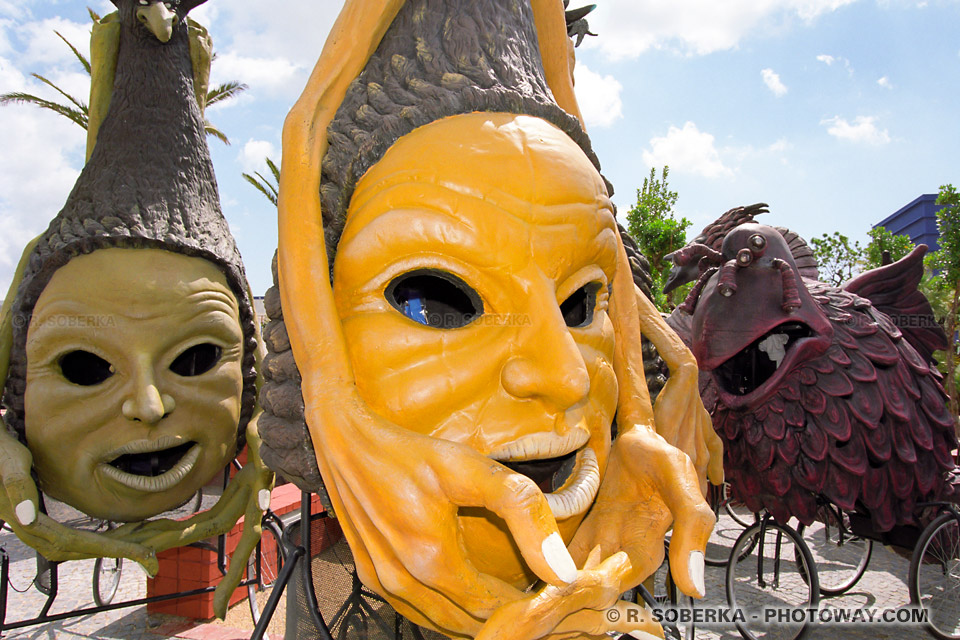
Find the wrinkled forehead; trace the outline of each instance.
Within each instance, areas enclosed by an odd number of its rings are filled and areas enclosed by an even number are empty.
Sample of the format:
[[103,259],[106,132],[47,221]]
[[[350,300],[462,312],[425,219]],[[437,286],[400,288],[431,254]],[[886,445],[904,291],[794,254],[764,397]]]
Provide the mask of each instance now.
[[359,181],[349,207],[347,225],[354,228],[364,225],[383,210],[384,200],[398,199],[408,201],[417,189],[440,189],[492,204],[530,222],[547,223],[569,219],[572,206],[583,214],[612,220],[612,207],[602,178],[580,147],[557,127],[541,119],[530,116],[500,113],[474,113],[449,117],[424,126],[400,138]]
[[168,315],[178,308],[191,309],[201,302],[215,303],[232,316],[238,315],[238,303],[221,270],[214,264],[202,258],[183,255],[160,249],[107,248],[73,258],[53,275],[39,298],[34,310],[34,317],[81,307],[121,310],[132,317],[148,317],[156,315]]

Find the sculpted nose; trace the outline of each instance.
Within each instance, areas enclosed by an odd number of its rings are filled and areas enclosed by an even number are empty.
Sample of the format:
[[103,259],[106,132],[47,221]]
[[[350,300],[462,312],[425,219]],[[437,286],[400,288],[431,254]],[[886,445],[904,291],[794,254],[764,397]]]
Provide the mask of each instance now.
[[501,372],[501,382],[504,389],[510,394],[518,398],[544,398],[561,409],[569,408],[584,399],[588,394],[590,386],[589,375],[574,342],[570,339],[572,349],[557,345],[557,351],[566,353],[547,353],[536,355],[520,355],[511,357],[504,365]]
[[154,425],[171,412],[175,406],[174,398],[167,394],[161,394],[153,378],[152,373],[147,366],[140,366],[136,373],[132,391],[122,404],[122,413],[127,419]]

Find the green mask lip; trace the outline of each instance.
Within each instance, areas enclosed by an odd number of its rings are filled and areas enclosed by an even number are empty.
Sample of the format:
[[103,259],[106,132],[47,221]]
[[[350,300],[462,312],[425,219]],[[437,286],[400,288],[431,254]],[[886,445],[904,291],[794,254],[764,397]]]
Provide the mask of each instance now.
[[[194,468],[200,456],[201,450],[200,444],[191,442],[183,443],[180,438],[167,437],[155,442],[174,440],[176,447],[153,447],[145,450],[142,443],[150,441],[137,441],[130,443],[119,449],[140,449],[112,457],[110,463],[101,463],[96,467],[104,476],[130,489],[152,493],[157,493],[170,490],[184,479]],[[170,456],[179,455],[179,459],[167,470],[159,475],[145,475],[123,471],[112,464],[123,455],[141,455],[165,452]],[[186,451],[181,453],[171,449],[181,449],[191,444]]]

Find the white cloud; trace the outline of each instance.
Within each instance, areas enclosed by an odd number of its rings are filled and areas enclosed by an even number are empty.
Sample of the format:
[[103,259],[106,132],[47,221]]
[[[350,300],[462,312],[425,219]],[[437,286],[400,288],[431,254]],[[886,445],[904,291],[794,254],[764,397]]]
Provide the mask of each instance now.
[[652,0],[648,2],[633,0],[605,0],[589,18],[591,29],[603,37],[586,40],[584,46],[600,48],[610,59],[635,58],[650,48],[666,48],[699,55],[735,48],[746,35],[762,28],[794,19],[812,21],[822,14],[831,12],[857,0],[723,0]]
[[279,165],[280,157],[274,145],[270,141],[250,139],[245,143],[238,156],[238,161],[246,173],[251,173],[258,171],[264,175],[267,170],[265,162],[265,158],[269,158]]
[[852,123],[839,116],[820,121],[822,125],[827,125],[829,134],[841,140],[877,146],[889,143],[891,138],[887,130],[878,129],[875,116],[857,116]]
[[766,68],[761,71],[761,75],[764,83],[776,97],[781,97],[787,93],[788,89],[781,80],[779,75],[770,68]]
[[671,126],[665,136],[652,138],[650,142],[651,149],[643,151],[642,157],[645,164],[651,167],[669,165],[673,171],[698,175],[710,178],[733,175],[733,171],[724,165],[714,144],[715,139],[713,135],[699,130],[694,122],[687,121],[681,129]]
[[[215,83],[223,82],[227,80],[238,80],[262,91],[273,91],[287,88],[297,77],[298,68],[287,60],[280,58],[260,58],[246,57],[230,52],[218,56],[215,63],[212,67],[212,72],[215,76]],[[236,100],[230,100],[225,104],[235,104]]]
[[832,66],[835,63],[842,64],[844,68],[851,76],[854,74],[854,70],[850,62],[847,58],[825,54],[821,54],[815,57],[820,62],[824,63],[828,66]]
[[90,32],[90,23],[79,23],[57,17],[30,22],[17,26],[17,38],[27,45],[22,54],[23,59],[29,61],[31,65],[48,65],[79,64],[69,47],[56,35],[55,30],[85,55],[89,52]]
[[877,80],[877,84],[881,87],[887,89],[893,89],[893,85],[887,76],[883,76]]
[[[11,105],[3,107],[0,119],[0,140],[4,141],[4,151],[0,156],[0,296],[5,295],[15,266],[26,243],[41,232],[62,207],[79,173],[79,167],[73,165],[82,161],[82,150],[85,144],[85,134],[79,127],[58,115],[27,105]],[[0,59],[0,86],[14,90],[29,88],[27,81],[6,59]]]
[[621,93],[623,88],[622,84],[611,75],[601,75],[592,71],[585,65],[581,63],[575,67],[575,84],[577,100],[587,127],[608,127],[623,117],[622,108]]

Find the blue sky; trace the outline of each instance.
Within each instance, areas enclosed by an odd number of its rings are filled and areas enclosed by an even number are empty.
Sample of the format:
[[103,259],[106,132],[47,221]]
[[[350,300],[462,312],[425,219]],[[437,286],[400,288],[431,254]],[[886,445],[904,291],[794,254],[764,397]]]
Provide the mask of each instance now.
[[[942,183],[960,181],[960,0],[595,0],[600,6],[590,17],[591,29],[600,34],[578,49],[577,89],[588,129],[623,216],[651,167],[671,166],[670,187],[679,192],[677,212],[693,221],[691,236],[729,207],[763,201],[772,205],[766,221],[793,228],[806,238],[837,230],[863,242],[870,226],[921,194],[935,192]],[[342,2],[338,0],[285,0],[271,3],[248,0],[210,0],[191,15],[210,28],[219,57],[213,68],[214,82],[237,78],[251,87],[243,96],[207,114],[233,141],[229,147],[210,140],[225,213],[240,246],[254,292],[260,296],[270,284],[270,260],[276,244],[276,216],[270,204],[239,177],[242,171],[265,170],[263,156],[280,159],[280,133],[284,116],[301,91]],[[0,108],[0,287],[6,291],[25,242],[42,231],[62,206],[83,162],[84,134],[80,128],[51,113],[24,105]],[[0,0],[0,92],[24,90],[52,97],[29,73],[40,72],[78,96],[87,96],[87,78],[52,29],[87,50],[89,22],[82,0]],[[90,0],[89,6],[104,14],[113,7],[106,0]]]

